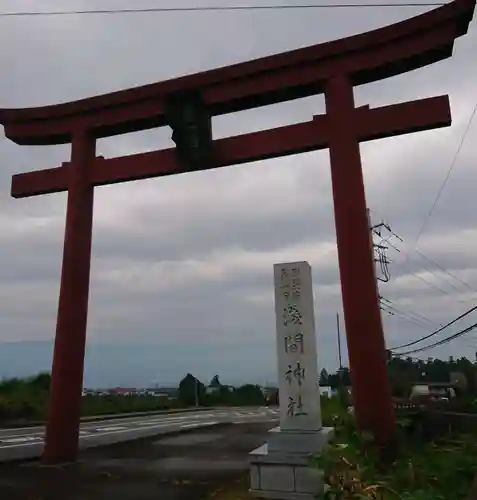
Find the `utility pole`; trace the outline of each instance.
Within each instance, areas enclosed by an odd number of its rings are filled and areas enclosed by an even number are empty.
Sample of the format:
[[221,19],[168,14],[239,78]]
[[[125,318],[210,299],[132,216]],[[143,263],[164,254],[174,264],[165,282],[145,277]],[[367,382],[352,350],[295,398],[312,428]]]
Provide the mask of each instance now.
[[195,378],[195,406],[198,407],[199,405],[199,382],[197,378]]
[[[372,225],[370,211],[368,208],[368,216],[371,235],[371,242],[375,255],[374,259],[376,264],[379,264],[381,274],[379,277],[376,273],[376,279],[382,282],[388,282],[391,278],[388,267],[388,264],[392,263],[387,256],[387,252],[390,247],[399,252],[401,251],[390,241],[393,237],[402,242],[402,238],[393,231],[388,223],[382,221],[378,224]],[[377,236],[380,240],[377,244],[374,241],[374,236]],[[383,231],[387,231],[388,235],[383,237]]]
[[337,331],[338,348],[339,362],[339,366],[340,372],[342,369],[342,362],[341,345],[340,330],[339,313],[336,313]]
[[338,347],[339,365],[338,376],[338,394],[341,404],[346,408],[348,404],[348,399],[343,382],[343,370],[342,359],[341,346],[340,325],[339,314],[337,311],[336,316],[337,333]]
[[[387,282],[392,278],[387,265],[393,262],[387,257],[387,252],[390,247],[399,253],[401,251],[390,241],[393,237],[401,242],[404,240],[392,230],[389,224],[383,221],[377,224],[372,225],[370,211],[368,208],[368,215],[371,238],[371,243],[373,247],[375,257],[374,258],[376,264],[379,264],[381,277],[376,274],[376,279],[382,282]],[[379,309],[389,316],[395,316],[395,310],[391,305],[391,301],[387,300],[383,296],[379,295]],[[377,236],[380,240],[377,244],[374,241],[374,236]],[[384,231],[388,232],[386,236],[382,235]]]

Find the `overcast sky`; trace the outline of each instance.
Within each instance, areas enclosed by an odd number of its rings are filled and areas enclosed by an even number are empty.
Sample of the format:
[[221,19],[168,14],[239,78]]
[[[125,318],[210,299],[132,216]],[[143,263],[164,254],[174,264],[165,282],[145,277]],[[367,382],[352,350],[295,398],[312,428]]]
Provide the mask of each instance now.
[[[176,383],[187,370],[209,380],[217,371],[223,382],[255,381],[261,383],[275,380],[275,333],[272,272],[275,262],[306,260],[312,264],[320,367],[337,368],[335,312],[342,313],[332,205],[328,151],[197,173],[96,188],[88,342],[89,356],[85,377],[89,384],[121,384]],[[25,107],[59,103],[191,73],[357,33],[386,25],[423,12],[425,8],[375,8],[80,16],[0,18],[0,107]],[[453,58],[402,76],[355,89],[357,105],[375,106],[449,93],[454,123],[449,128],[366,143],[361,146],[367,198],[374,224],[384,218],[404,241],[391,240],[402,252],[389,251],[391,282],[380,285],[381,293],[408,316],[423,315],[427,330],[408,321],[402,314],[382,318],[389,347],[417,338],[470,308],[477,299],[477,181],[476,158],[477,123],[471,128],[446,187],[417,246],[423,254],[471,286],[456,281],[413,250],[415,238],[433,204],[477,101],[475,60],[477,25],[474,21],[467,36],[457,41]],[[52,341],[55,329],[66,200],[65,193],[18,200],[9,197],[11,174],[58,166],[69,159],[69,147],[20,147],[0,136],[0,342]],[[324,110],[323,95],[213,119],[215,138],[307,120]],[[169,130],[165,128],[99,141],[97,154],[112,157],[172,146]],[[0,374],[11,374],[20,361],[31,370],[50,364],[51,347],[40,363],[34,356],[37,344],[27,343],[0,366]],[[132,6],[125,0],[41,1],[42,9],[82,9]],[[444,347],[424,352],[421,357],[463,355],[473,359],[477,344],[473,333]],[[0,11],[37,10],[39,1],[2,0]],[[475,322],[475,316],[442,333],[442,337]],[[137,7],[158,6],[156,0],[135,1]],[[191,2],[175,0],[170,6],[188,6]],[[251,5],[267,4],[264,0],[252,0]],[[206,4],[225,5],[220,0]]]

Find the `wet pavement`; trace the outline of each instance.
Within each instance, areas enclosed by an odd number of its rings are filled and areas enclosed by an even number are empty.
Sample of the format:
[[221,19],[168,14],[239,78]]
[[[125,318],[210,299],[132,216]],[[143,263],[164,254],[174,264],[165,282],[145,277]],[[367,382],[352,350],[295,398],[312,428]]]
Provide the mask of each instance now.
[[275,426],[274,422],[261,423],[223,424],[205,429],[183,431],[179,433],[160,436],[81,451],[79,463],[60,467],[44,467],[36,461],[21,463],[0,465],[0,498],[11,500],[153,500],[199,500],[211,498],[219,491],[232,484],[246,481],[248,473],[248,453],[265,441],[269,429]]

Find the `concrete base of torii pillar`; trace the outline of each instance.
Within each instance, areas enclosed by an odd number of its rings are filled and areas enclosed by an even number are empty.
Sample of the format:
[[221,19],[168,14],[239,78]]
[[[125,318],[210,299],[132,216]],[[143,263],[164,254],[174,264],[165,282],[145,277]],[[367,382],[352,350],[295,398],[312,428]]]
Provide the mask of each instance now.
[[312,500],[324,492],[323,472],[310,463],[313,457],[321,452],[324,446],[332,439],[334,429],[322,427],[315,330],[311,268],[307,262],[279,264],[274,265],[275,291],[275,303],[277,326],[278,379],[280,408],[280,426],[271,430],[269,438],[265,444],[250,453],[250,491],[254,497],[278,500]]

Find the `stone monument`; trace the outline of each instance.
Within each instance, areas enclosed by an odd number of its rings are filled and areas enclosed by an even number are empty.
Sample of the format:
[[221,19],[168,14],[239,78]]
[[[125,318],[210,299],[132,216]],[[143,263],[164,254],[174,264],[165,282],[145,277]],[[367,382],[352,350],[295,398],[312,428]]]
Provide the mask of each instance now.
[[323,473],[314,467],[310,467],[310,458],[321,451],[323,447],[332,437],[333,429],[322,427],[316,344],[311,266],[306,262],[274,264],[275,304],[277,341],[278,379],[280,410],[280,426],[271,430],[269,438],[266,443],[251,453],[251,493],[258,498],[293,500],[312,500],[323,490]]

